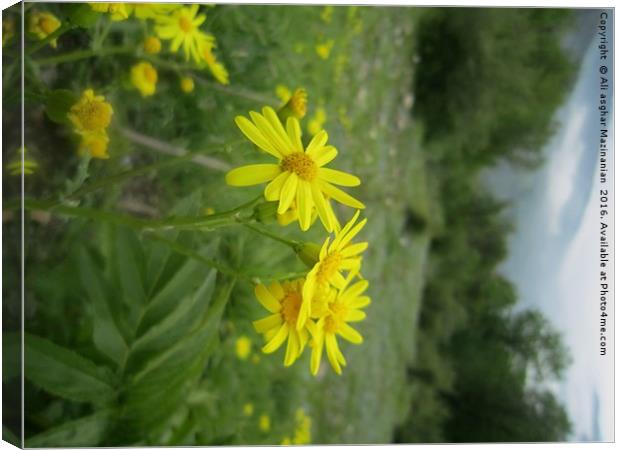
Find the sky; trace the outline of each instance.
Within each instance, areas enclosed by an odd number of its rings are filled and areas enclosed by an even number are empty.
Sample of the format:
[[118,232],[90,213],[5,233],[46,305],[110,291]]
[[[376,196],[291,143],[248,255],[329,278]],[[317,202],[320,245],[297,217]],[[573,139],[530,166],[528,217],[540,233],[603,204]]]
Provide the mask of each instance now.
[[[500,165],[485,175],[485,180],[500,198],[511,200],[512,206],[507,212],[517,227],[509,240],[509,255],[500,271],[515,283],[519,295],[518,308],[539,308],[562,335],[573,359],[563,380],[550,386],[565,404],[574,428],[570,441],[613,441],[613,351],[606,356],[599,356],[599,284],[598,247],[600,223],[599,216],[598,137],[599,130],[598,99],[599,67],[597,43],[590,24],[588,29],[579,31],[580,37],[588,42],[573,90],[556,114],[557,130],[543,150],[547,162],[535,171],[522,171],[507,165]],[[613,334],[609,333],[606,339],[613,342]],[[611,221],[609,231],[614,229]],[[613,160],[608,167],[613,168]]]

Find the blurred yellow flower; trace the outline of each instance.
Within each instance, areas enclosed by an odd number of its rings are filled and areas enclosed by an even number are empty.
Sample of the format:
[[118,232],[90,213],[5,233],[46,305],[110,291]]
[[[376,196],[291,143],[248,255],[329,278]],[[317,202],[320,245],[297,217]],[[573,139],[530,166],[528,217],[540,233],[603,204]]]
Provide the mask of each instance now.
[[67,115],[69,119],[74,126],[77,132],[87,132],[104,130],[110,124],[113,111],[112,106],[106,102],[104,96],[95,96],[93,89],[87,89],[82,94],[78,101],[71,107]]
[[138,63],[131,68],[131,74],[130,76],[132,84],[138,89],[143,97],[150,96],[154,94],[156,90],[156,86],[158,79],[158,75],[156,70],[150,63],[142,61]]
[[[362,336],[347,323],[363,320],[366,316],[361,309],[369,305],[371,301],[369,297],[362,295],[368,287],[368,281],[362,280],[349,287],[345,286],[341,289],[333,302],[329,303],[329,312],[315,323],[311,322],[309,328],[312,334],[311,372],[315,376],[319,371],[322,354],[325,347],[330,364],[338,375],[342,373],[342,366],[346,366],[346,361],[339,347],[337,339],[337,335],[354,344],[361,344],[363,340]],[[353,278],[348,277],[347,283]]]
[[189,60],[191,55],[195,62],[199,63],[202,59],[199,51],[199,47],[203,41],[213,40],[213,37],[201,31],[199,27],[206,19],[206,14],[198,14],[199,4],[192,4],[191,6],[178,8],[167,14],[161,14],[156,16],[156,22],[155,31],[161,39],[167,40],[171,40],[170,49],[173,52],[178,51],[182,45],[185,59]]
[[4,15],[2,21],[2,47],[15,35],[15,22],[12,16],[8,16]]
[[361,266],[361,254],[368,246],[368,242],[351,243],[352,239],[362,230],[368,220],[366,218],[355,225],[361,211],[357,211],[349,222],[335,235],[334,240],[330,243],[330,237],[327,237],[322,246],[319,255],[319,260],[307,275],[303,288],[303,301],[299,314],[297,326],[303,329],[311,313],[311,303],[318,291],[325,292],[331,285],[342,290],[346,285],[346,278],[342,275],[344,271],[348,272],[348,276],[354,276],[358,274]]
[[323,59],[328,59],[335,42],[333,39],[331,39],[319,44],[315,45],[315,50],[318,56]]
[[311,418],[305,414],[304,409],[300,408],[296,411],[295,420],[296,426],[292,443],[296,445],[305,445],[311,443]]
[[89,3],[92,9],[98,12],[107,13],[110,15],[110,19],[114,21],[120,21],[128,19],[133,9],[133,4],[125,3]]
[[333,11],[333,6],[329,5],[327,5],[322,9],[321,14],[320,16],[322,21],[326,23],[330,23],[332,19]]
[[259,283],[255,288],[255,294],[259,302],[272,314],[264,318],[253,322],[254,327],[258,333],[263,334],[267,343],[262,349],[264,353],[273,353],[287,340],[287,346],[283,365],[290,366],[302,354],[309,337],[307,328],[296,329],[299,311],[302,301],[303,278],[292,281],[286,281],[282,283],[275,281],[268,287]]
[[266,201],[279,201],[277,213],[284,214],[295,199],[299,213],[299,223],[302,230],[307,230],[311,224],[313,206],[317,209],[318,215],[327,231],[335,230],[336,224],[325,199],[327,197],[357,209],[365,208],[363,204],[334,185],[349,186],[358,186],[360,182],[359,178],[344,172],[323,167],[334,159],[338,153],[335,147],[327,145],[328,135],[324,130],[316,134],[304,150],[301,139],[301,130],[298,119],[291,117],[287,118],[286,131],[272,107],[264,107],[262,113],[250,112],[251,121],[242,116],[236,116],[235,122],[246,137],[261,149],[270,154],[278,160],[278,164],[256,164],[240,167],[229,171],[226,176],[226,182],[233,186],[248,186],[269,182],[264,192]]
[[262,432],[266,433],[270,431],[271,427],[271,421],[269,416],[265,414],[262,414],[259,419],[259,428]]
[[292,116],[301,119],[306,115],[308,96],[306,90],[303,88],[297,88],[287,100],[285,104],[278,110],[278,115],[285,124],[287,118]]
[[287,446],[292,445],[292,442],[289,436],[283,438],[280,444],[281,445]]
[[280,84],[276,86],[275,92],[277,97],[284,103],[288,101],[292,95],[291,92],[287,86]]
[[245,403],[243,407],[243,412],[244,416],[249,417],[253,415],[254,411],[254,405],[251,403]]
[[252,343],[250,339],[246,336],[240,336],[235,343],[235,348],[237,357],[242,360],[246,360],[251,352]]
[[[30,14],[28,20],[28,31],[34,34],[38,39],[42,40],[57,30],[61,25],[60,20],[52,14],[47,12],[39,12],[35,11]],[[57,45],[57,40],[55,39],[50,42],[50,45],[55,49]]]
[[200,46],[200,53],[204,61],[215,79],[220,83],[225,85],[229,84],[229,76],[228,72],[223,64],[217,60],[216,56],[214,55],[213,50],[215,48],[215,44],[214,40],[204,40]]
[[186,93],[192,93],[195,87],[194,82],[192,78],[188,76],[187,76],[180,78],[180,86],[182,91]]
[[327,119],[326,110],[322,107],[318,107],[315,112],[314,116],[309,120],[307,127],[308,132],[312,135],[316,135],[323,129],[323,125]]
[[94,131],[81,134],[81,141],[79,149],[79,153],[82,154],[89,153],[92,158],[103,159],[108,159],[109,157],[107,151],[109,140],[106,131]]
[[154,36],[149,36],[144,40],[143,47],[145,52],[149,54],[158,54],[161,50],[162,45],[160,39]]
[[[14,175],[15,176],[23,174],[24,175],[29,175],[33,174],[38,167],[38,163],[36,161],[27,159],[26,156],[26,148],[22,147],[17,151],[18,155],[14,160],[7,164],[7,169],[10,175]],[[23,158],[23,164],[22,161],[22,156]]]
[[179,5],[173,4],[149,3],[133,3],[133,10],[136,18],[143,20],[148,19],[153,19],[157,16],[161,14],[166,14],[179,7]]

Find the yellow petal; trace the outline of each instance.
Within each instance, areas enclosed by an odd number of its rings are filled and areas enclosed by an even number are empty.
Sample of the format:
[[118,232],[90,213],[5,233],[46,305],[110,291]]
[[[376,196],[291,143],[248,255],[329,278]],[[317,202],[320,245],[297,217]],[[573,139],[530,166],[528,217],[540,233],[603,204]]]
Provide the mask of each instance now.
[[363,340],[362,336],[354,329],[346,323],[341,323],[337,333],[345,339],[354,344],[362,344]]
[[326,168],[320,168],[318,172],[319,176],[323,179],[331,183],[342,186],[347,186],[351,187],[360,185],[361,183],[360,179],[355,176],[342,171]]
[[297,203],[299,214],[299,222],[302,230],[305,231],[310,227],[311,221],[312,205],[313,207],[312,195],[310,189],[310,184],[306,181],[300,180],[298,185],[297,192]]
[[280,302],[275,298],[273,296],[269,290],[264,285],[260,284],[255,287],[255,294],[260,303],[269,311],[273,313],[279,312],[281,308]]
[[260,148],[280,160],[282,157],[281,153],[274,147],[257,127],[248,119],[242,116],[236,116],[235,122],[244,135],[251,141]]
[[254,165],[243,166],[232,170],[226,174],[226,183],[232,186],[249,186],[259,184],[276,178],[281,172],[281,170],[279,166],[275,164],[256,164]]
[[338,345],[335,336],[332,334],[327,334],[325,340],[325,345],[328,359],[334,370],[339,376],[342,372],[342,370],[339,363],[339,359],[337,355],[337,349],[336,351]]
[[250,114],[251,117],[256,126],[282,156],[282,157],[288,155],[292,150],[288,147],[287,142],[283,140],[276,130],[274,130],[268,119],[261,114],[251,111]]
[[297,335],[295,331],[291,330],[289,334],[288,339],[287,347],[285,355],[284,364],[285,366],[289,366],[293,364],[299,352],[299,347]]
[[266,186],[264,193],[265,199],[269,201],[278,201],[280,197],[282,188],[285,182],[291,173],[288,172],[283,172],[279,175]]
[[320,167],[324,166],[336,158],[338,152],[336,148],[332,146],[325,146],[319,150],[315,151],[313,155],[311,155],[314,159],[315,164]]
[[291,205],[292,201],[295,199],[295,195],[297,191],[298,180],[298,176],[294,173],[290,173],[290,175],[284,184],[281,190],[280,202],[278,208],[278,214],[284,214],[288,210]]
[[294,146],[297,152],[303,152],[303,148],[301,138],[302,134],[300,125],[298,120],[292,116],[287,119],[287,131],[288,135]]
[[347,312],[345,319],[348,322],[356,322],[364,320],[366,318],[366,314],[362,311],[357,309],[352,309]]
[[267,317],[253,322],[253,326],[258,333],[265,333],[272,329],[281,326],[282,320],[280,314],[274,314]]
[[354,208],[359,209],[363,209],[365,208],[364,204],[359,201],[340,189],[334,186],[327,182],[323,181],[321,183],[321,188],[323,192],[333,199],[341,203]]
[[289,331],[287,323],[283,323],[277,333],[261,350],[265,353],[271,353],[277,350],[287,338]]
[[356,225],[342,237],[341,241],[338,244],[338,249],[341,250],[360,232],[367,222],[367,219],[364,219]]
[[319,187],[316,183],[310,183],[311,192],[314,204],[316,207],[319,217],[325,228],[327,232],[332,232],[334,228],[331,221],[331,217],[327,208],[327,204],[323,195]]
[[311,373],[315,376],[317,375],[319,370],[323,349],[324,340],[324,336],[322,332],[319,332],[318,335],[313,338],[311,361]]
[[306,150],[306,154],[313,157],[324,147],[328,139],[327,133],[323,130],[316,134],[310,142]]
[[370,297],[366,296],[362,296],[350,301],[347,305],[351,308],[363,308],[367,306],[371,303],[371,301]]
[[357,243],[350,245],[346,246],[340,253],[344,258],[355,256],[362,252],[366,250],[368,246],[368,242],[359,242],[361,243]]
[[269,290],[274,298],[279,300],[283,298],[285,294],[284,290],[279,282],[275,281],[269,285]]

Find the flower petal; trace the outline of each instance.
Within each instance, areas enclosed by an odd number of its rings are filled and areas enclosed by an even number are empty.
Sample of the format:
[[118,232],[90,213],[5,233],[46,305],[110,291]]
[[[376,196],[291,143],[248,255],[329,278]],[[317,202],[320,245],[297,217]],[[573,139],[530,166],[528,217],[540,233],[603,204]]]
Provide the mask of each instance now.
[[354,344],[361,344],[363,341],[363,337],[352,327],[345,323],[341,323],[338,329],[338,334],[340,335],[345,339]]
[[338,352],[339,351],[337,341],[335,335],[331,334],[327,334],[325,338],[325,345],[328,359],[334,370],[339,376],[342,372],[342,370],[339,363]]
[[304,231],[308,230],[311,224],[312,208],[313,204],[312,195],[310,188],[310,184],[306,181],[300,180],[298,185],[297,194],[297,205],[298,209],[299,221],[301,228]]
[[266,136],[249,120],[245,117],[241,116],[236,116],[235,122],[244,135],[251,141],[261,149],[275,157],[280,159],[284,156],[271,144]]
[[346,313],[345,320],[348,322],[358,322],[363,320],[366,318],[366,314],[362,311],[358,309],[351,309]]
[[287,367],[293,364],[299,353],[299,346],[297,334],[293,329],[289,333],[287,347],[284,362],[284,366]]
[[321,167],[327,164],[337,157],[338,151],[334,146],[324,146],[322,149],[315,151],[313,155],[314,161],[317,166]]
[[283,323],[277,333],[261,350],[265,353],[272,353],[278,349],[286,339],[289,332],[289,328],[287,324]]
[[262,111],[264,116],[268,121],[271,124],[272,128],[276,133],[283,145],[283,154],[288,154],[292,153],[293,149],[293,143],[289,137],[275,111],[270,107],[264,107]]
[[292,203],[295,198],[298,186],[298,176],[294,173],[290,173],[290,175],[283,185],[281,190],[280,201],[277,212],[280,214],[284,214],[288,210]]
[[269,311],[273,313],[279,312],[281,308],[281,304],[277,299],[273,297],[272,293],[267,289],[267,287],[259,283],[255,288],[255,294],[260,303]]
[[232,170],[226,174],[226,183],[232,186],[249,186],[259,184],[276,178],[281,172],[280,166],[273,164],[254,164],[240,167]]
[[274,130],[270,122],[262,115],[251,110],[250,115],[253,121],[257,127],[269,141],[273,146],[282,156],[286,156],[287,154],[291,153],[291,149],[287,148],[287,142],[283,140],[276,130]]
[[334,186],[327,182],[323,181],[321,183],[321,188],[323,192],[333,199],[341,203],[354,208],[359,209],[363,209],[365,208],[364,204],[359,201],[340,189]]
[[295,148],[295,151],[299,152],[303,152],[303,147],[301,139],[302,133],[300,125],[298,120],[293,117],[289,117],[286,124],[287,127],[287,131],[289,138],[292,142]]
[[360,179],[355,176],[342,171],[332,169],[328,168],[319,168],[318,173],[321,179],[323,179],[331,183],[342,186],[347,186],[351,187],[360,185],[361,183]]
[[280,197],[282,188],[285,182],[291,173],[288,172],[283,172],[279,175],[266,186],[264,193],[265,199],[269,201],[278,201]]
[[325,145],[328,139],[327,131],[322,130],[314,136],[308,145],[305,153],[314,158],[320,151]]
[[[324,333],[320,330],[313,338],[312,344],[311,367],[311,372],[315,377],[319,371],[321,359],[323,351],[324,341]],[[322,324],[320,326],[322,329]]]
[[318,213],[319,217],[325,228],[327,232],[332,232],[334,228],[331,221],[331,217],[327,208],[327,204],[323,195],[319,187],[316,183],[311,183],[310,185],[312,197]]
[[347,244],[360,232],[367,222],[367,219],[364,219],[357,224],[349,231],[345,234],[337,245],[337,248],[340,250],[344,249]]
[[282,320],[280,314],[274,314],[267,317],[253,322],[253,326],[258,333],[265,333],[272,329],[281,326]]
[[340,253],[344,257],[350,257],[355,256],[361,253],[366,250],[368,246],[368,242],[359,242],[361,243],[357,243],[349,245],[342,249]]

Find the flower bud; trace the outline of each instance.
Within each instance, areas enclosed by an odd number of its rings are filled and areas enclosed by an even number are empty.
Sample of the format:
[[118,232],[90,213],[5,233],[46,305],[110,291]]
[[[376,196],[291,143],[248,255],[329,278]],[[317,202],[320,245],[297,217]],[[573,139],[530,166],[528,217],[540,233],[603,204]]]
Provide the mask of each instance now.
[[319,260],[320,247],[318,244],[310,242],[306,242],[299,247],[296,251],[298,256],[300,260],[306,264],[310,268],[314,267]]
[[275,222],[277,218],[277,214],[278,202],[265,202],[258,205],[254,208],[254,217],[261,223],[265,224],[269,224]]

